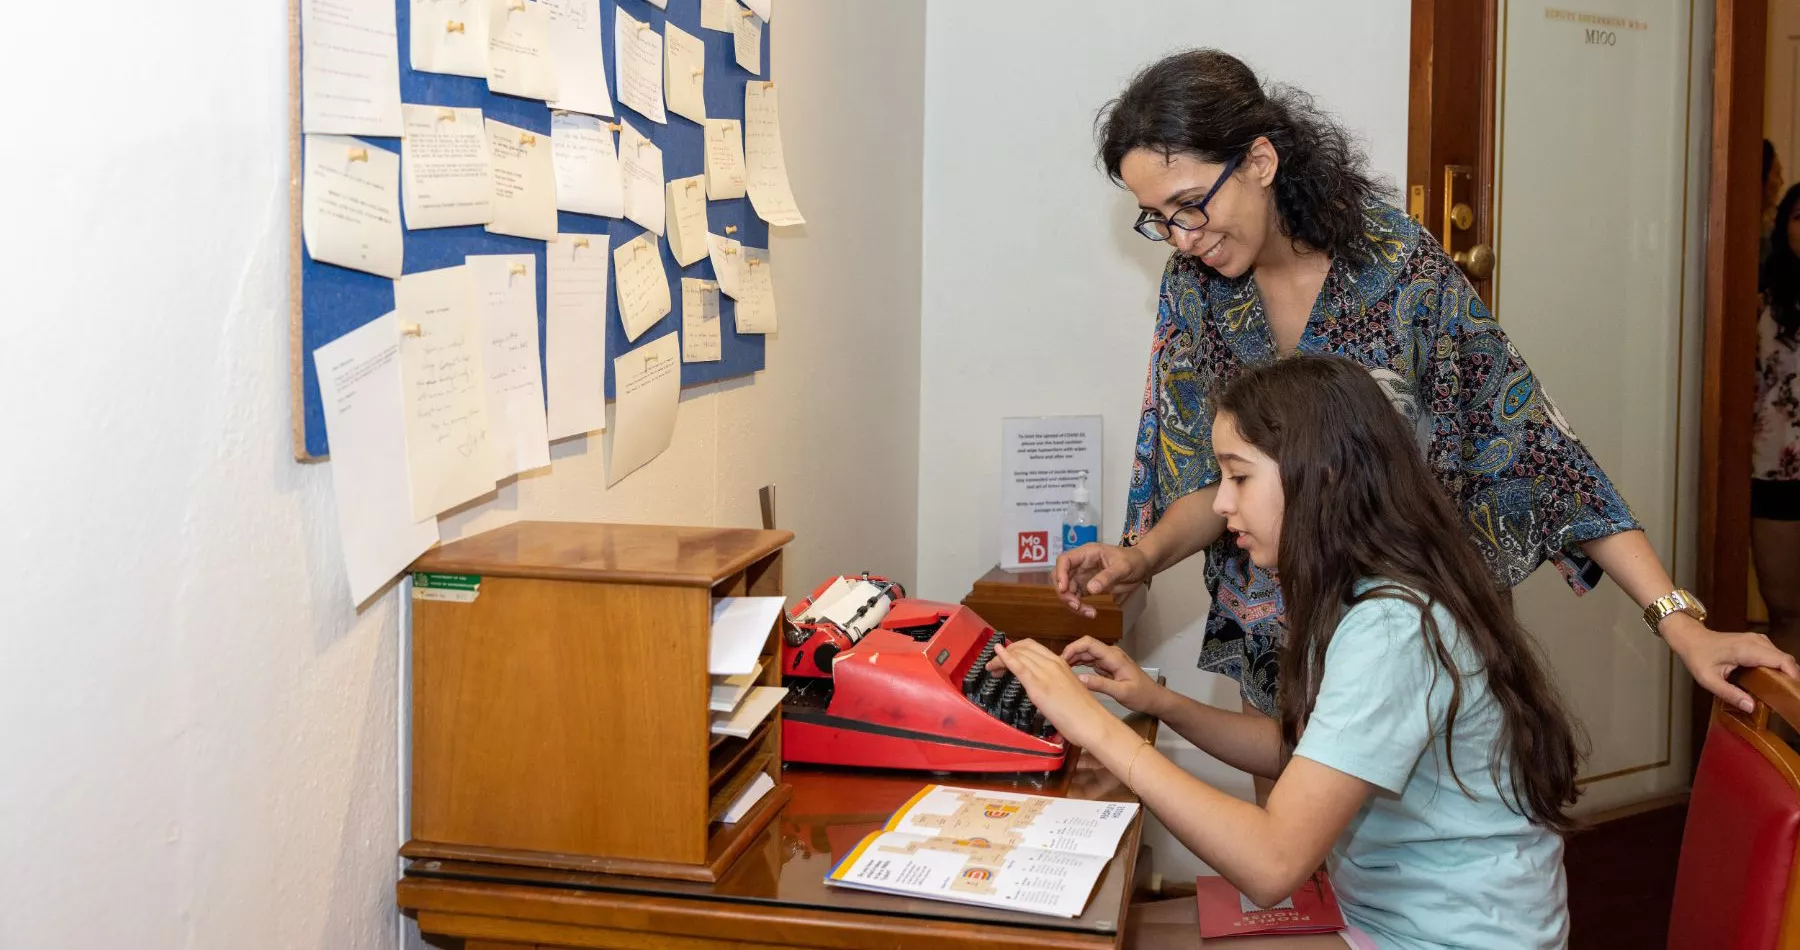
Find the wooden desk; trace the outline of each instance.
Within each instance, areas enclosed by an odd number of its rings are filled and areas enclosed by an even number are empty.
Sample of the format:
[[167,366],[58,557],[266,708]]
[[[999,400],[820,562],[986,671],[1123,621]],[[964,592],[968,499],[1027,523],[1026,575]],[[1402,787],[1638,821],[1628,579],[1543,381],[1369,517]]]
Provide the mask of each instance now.
[[[827,872],[862,836],[877,829],[924,784],[933,782],[1096,800],[1136,801],[1131,792],[1089,755],[1076,754],[1060,773],[1007,777],[934,776],[920,773],[882,773],[794,766],[783,775],[795,794],[780,816],[718,882],[714,884],[440,860],[413,860],[397,887],[397,902],[435,946],[465,950],[561,950],[565,948],[618,948],[622,950],[744,950],[782,948],[977,950],[1097,950],[1120,947],[1127,906],[1139,869],[1143,811],[1127,833],[1081,917],[1074,920],[829,887],[822,882]],[[1140,734],[1154,741],[1156,721],[1133,716]]]

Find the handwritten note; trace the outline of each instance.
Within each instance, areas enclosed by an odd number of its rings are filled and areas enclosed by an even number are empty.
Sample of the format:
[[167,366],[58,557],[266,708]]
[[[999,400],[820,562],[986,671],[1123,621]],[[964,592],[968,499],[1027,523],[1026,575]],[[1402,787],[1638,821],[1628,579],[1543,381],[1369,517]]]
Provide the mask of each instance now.
[[494,181],[492,220],[485,228],[490,232],[548,241],[554,237],[557,230],[554,160],[551,143],[534,133],[490,118],[486,122]]
[[717,284],[708,280],[683,277],[682,282],[682,362],[716,361],[722,358],[722,341],[720,327],[720,298]]
[[490,152],[481,109],[404,105],[405,135],[402,141],[403,203],[407,228],[421,229],[490,223],[492,218],[491,203],[494,191]]
[[607,476],[609,486],[616,484],[666,450],[672,439],[680,392],[680,368],[677,334],[669,333],[614,359],[617,401],[616,416]]
[[613,103],[607,87],[602,25],[598,0],[541,0],[550,15],[550,48],[558,95],[550,103],[552,108],[601,116],[613,115]]
[[751,203],[759,216],[771,225],[782,226],[805,224],[792,192],[784,159],[779,124],[777,93],[773,82],[753,81],[746,83],[745,151],[747,164],[747,189]]
[[479,78],[487,78],[489,0],[411,0],[409,27],[410,62],[412,70]]
[[610,263],[608,235],[563,233],[546,248],[546,361],[548,396],[548,436],[554,440],[605,429],[606,299]]
[[697,123],[703,123],[706,118],[704,99],[704,80],[705,46],[701,39],[681,29],[673,23],[666,23],[665,28],[665,79],[667,107],[672,112]]
[[745,247],[743,251],[744,263],[740,273],[742,283],[735,310],[735,328],[739,334],[767,334],[777,332],[777,317],[773,286],[772,268],[767,250]]
[[742,245],[737,240],[710,233],[707,238],[710,259],[719,288],[725,295],[737,299],[741,293],[741,272],[743,265]]
[[613,250],[616,295],[622,324],[628,340],[634,341],[671,311],[672,301],[668,281],[661,260],[659,243],[654,234],[644,233]]
[[396,10],[393,0],[302,0],[300,9],[303,43],[302,130],[310,133],[395,137],[402,133]]
[[629,121],[623,121],[619,143],[624,191],[624,213],[626,218],[660,236],[665,232],[665,212],[663,154],[660,148],[636,130]]
[[622,173],[612,134],[604,122],[591,116],[575,113],[553,112],[551,118],[556,188],[556,200],[559,210],[616,218],[623,216],[624,205]]
[[671,251],[678,264],[684,268],[708,256],[706,236],[708,232],[706,200],[702,175],[669,181],[666,191],[666,214]]
[[615,12],[615,81],[619,102],[654,122],[661,124],[666,122],[662,84],[663,76],[662,54],[663,48],[661,37],[645,22],[637,20],[621,9]]
[[734,31],[733,19],[739,11],[737,0],[701,0],[701,25],[704,29],[729,33]]
[[[403,327],[400,346],[411,513],[415,519],[430,518],[494,488],[485,398],[482,336],[471,277],[464,266],[407,274],[395,282],[396,311]],[[417,334],[407,334],[408,325],[417,328]]]
[[762,71],[763,21],[751,11],[745,10],[738,13],[734,18],[734,51],[737,64],[752,75],[760,75]]
[[398,320],[392,311],[316,349],[313,353],[330,450],[330,465],[340,541],[354,604],[366,601],[439,538],[434,517],[413,517],[408,480]]
[[495,480],[549,465],[536,301],[536,268],[534,255],[470,255],[465,260],[475,286],[483,336],[484,386]]
[[556,72],[551,60],[549,11],[536,0],[489,0],[489,39],[488,88],[493,92],[540,100],[554,99],[557,95]]
[[713,200],[743,198],[746,193],[743,141],[741,125],[736,119],[709,119],[704,123],[705,171],[708,199]]
[[309,135],[305,137],[302,226],[306,249],[315,260],[389,277],[400,277],[403,257],[403,238],[399,215],[399,156],[348,136]]

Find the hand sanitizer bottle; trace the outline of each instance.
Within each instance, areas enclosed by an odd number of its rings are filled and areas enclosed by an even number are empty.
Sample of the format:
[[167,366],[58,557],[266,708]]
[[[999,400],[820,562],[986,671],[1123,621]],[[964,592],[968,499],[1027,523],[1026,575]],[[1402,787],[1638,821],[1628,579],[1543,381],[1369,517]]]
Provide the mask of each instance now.
[[1074,489],[1072,503],[1064,514],[1062,530],[1062,551],[1069,551],[1098,539],[1098,522],[1095,508],[1090,502],[1090,496],[1087,484],[1087,474],[1084,470],[1079,474],[1077,483]]

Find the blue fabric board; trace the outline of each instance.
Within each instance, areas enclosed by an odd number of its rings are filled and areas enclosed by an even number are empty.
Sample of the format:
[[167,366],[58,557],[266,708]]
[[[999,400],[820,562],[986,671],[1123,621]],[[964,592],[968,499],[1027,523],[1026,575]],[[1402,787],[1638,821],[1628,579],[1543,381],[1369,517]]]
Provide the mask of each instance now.
[[[762,58],[763,76],[754,76],[737,65],[733,35],[700,28],[699,0],[670,0],[667,15],[645,0],[600,0],[608,87],[614,98],[615,121],[628,121],[663,151],[665,181],[704,173],[704,130],[698,124],[669,112],[667,125],[655,123],[618,103],[613,28],[618,7],[662,33],[668,21],[703,40],[706,48],[705,98],[708,117],[738,119],[742,133],[745,82],[768,79],[770,32],[765,23]],[[329,453],[313,350],[394,309],[393,285],[390,279],[314,261],[302,247],[302,326],[305,447],[309,456],[323,456]],[[543,102],[488,93],[485,80],[412,71],[409,67],[409,0],[396,0],[401,96],[405,103],[480,108],[486,116],[550,137],[550,110]],[[489,233],[478,226],[405,231],[403,273],[413,273],[461,264],[468,254],[532,254],[536,259],[541,370],[543,363],[546,275],[544,242]],[[606,397],[615,397],[611,359],[669,333],[678,333],[682,322],[680,277],[715,278],[708,257],[684,269],[676,264],[666,237],[659,241],[673,305],[671,312],[634,342],[626,339],[612,286],[606,293],[607,360]],[[735,333],[735,302],[721,295],[722,360],[682,364],[682,386],[689,387],[754,373],[764,368],[765,344],[763,335]],[[729,225],[739,228],[733,236],[752,248],[768,247],[768,225],[757,218],[747,199],[708,202],[708,228],[721,235]],[[629,220],[558,212],[561,232],[610,235],[609,251],[645,232]],[[370,137],[368,143],[400,154],[400,139]]]

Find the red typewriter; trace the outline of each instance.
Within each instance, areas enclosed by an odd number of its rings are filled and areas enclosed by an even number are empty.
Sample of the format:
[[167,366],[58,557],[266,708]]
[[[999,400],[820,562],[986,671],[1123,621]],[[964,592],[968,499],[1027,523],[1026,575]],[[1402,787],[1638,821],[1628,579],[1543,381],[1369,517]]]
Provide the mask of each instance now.
[[999,635],[968,607],[907,598],[899,584],[868,574],[829,580],[790,610],[782,660],[788,693],[782,708],[782,756],[787,762],[951,772],[1047,772],[1059,769],[1065,762],[1065,744],[1033,706],[1010,672],[986,673]]

